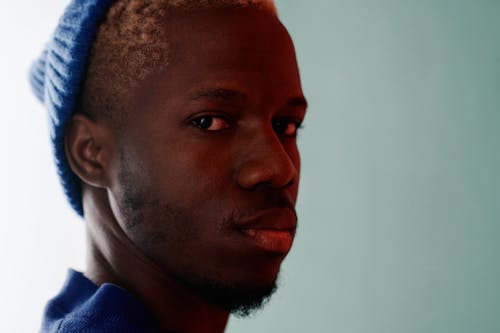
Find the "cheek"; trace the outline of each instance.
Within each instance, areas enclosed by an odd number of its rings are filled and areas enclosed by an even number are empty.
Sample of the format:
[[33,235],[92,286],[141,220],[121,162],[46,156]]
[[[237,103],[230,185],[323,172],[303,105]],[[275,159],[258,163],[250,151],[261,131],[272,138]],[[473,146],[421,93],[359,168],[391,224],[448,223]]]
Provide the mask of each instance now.
[[145,238],[161,240],[160,233],[166,233],[166,229],[170,228],[168,238],[174,237],[178,239],[197,239],[202,234],[211,235],[207,224],[198,221],[205,221],[218,222],[223,211],[223,203],[230,192],[228,187],[231,177],[229,159],[219,151],[198,145],[184,144],[162,145],[162,149],[155,147],[151,149],[134,149],[127,152],[130,160],[138,161],[133,168],[129,163],[121,178],[130,184],[125,190],[131,191],[135,199],[131,200],[129,195],[123,195],[123,205],[135,201],[142,212],[135,212],[135,215],[142,215],[135,219],[148,219],[144,232],[149,234]]
[[167,197],[176,196],[170,199],[175,200],[179,202],[188,204],[193,203],[195,209],[198,201],[205,201],[227,188],[231,179],[231,159],[226,152],[221,149],[221,143],[199,142],[192,140],[180,140],[173,144],[169,144],[164,146],[160,153],[158,150],[146,158],[150,161],[150,172],[154,180],[152,186],[156,188],[157,192],[162,194]]

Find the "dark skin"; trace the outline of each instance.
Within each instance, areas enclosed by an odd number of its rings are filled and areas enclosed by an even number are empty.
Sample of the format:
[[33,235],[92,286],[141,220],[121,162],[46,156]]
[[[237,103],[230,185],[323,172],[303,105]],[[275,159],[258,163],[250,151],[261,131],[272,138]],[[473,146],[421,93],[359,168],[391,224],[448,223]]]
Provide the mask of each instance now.
[[285,29],[273,14],[255,9],[225,9],[204,10],[176,15],[166,27],[174,56],[165,71],[149,77],[131,96],[130,110],[119,129],[110,125],[104,117],[75,115],[66,138],[66,150],[72,169],[82,179],[84,208],[89,248],[86,276],[98,285],[112,283],[122,286],[134,294],[150,308],[160,329],[184,332],[224,332],[230,310],[202,296],[196,287],[207,283],[241,290],[262,290],[274,286],[281,264],[291,247],[296,226],[295,204],[297,196],[300,167],[300,160],[295,137],[297,128],[304,118],[306,108],[292,42]]

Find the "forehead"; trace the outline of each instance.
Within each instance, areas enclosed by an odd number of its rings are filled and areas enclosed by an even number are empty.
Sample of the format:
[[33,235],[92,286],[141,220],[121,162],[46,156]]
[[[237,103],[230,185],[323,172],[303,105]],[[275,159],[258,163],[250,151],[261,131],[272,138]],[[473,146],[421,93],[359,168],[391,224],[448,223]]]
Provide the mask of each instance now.
[[244,85],[252,86],[264,84],[267,90],[288,89],[290,93],[301,94],[299,76],[293,44],[288,33],[274,13],[260,9],[248,8],[229,8],[207,9],[190,12],[184,12],[171,18],[166,28],[170,46],[170,61],[167,67],[167,77],[171,78],[171,84],[190,86],[195,90],[197,85],[209,84],[217,86],[232,85],[236,87]]
[[262,9],[250,7],[233,7],[229,8],[210,8],[200,9],[193,11],[185,11],[179,10],[174,14],[169,17],[169,23],[165,26],[170,38],[176,45],[183,46],[192,42],[204,42],[195,46],[200,49],[210,48],[215,45],[219,46],[223,43],[229,46],[243,46],[252,41],[258,41],[261,47],[269,50],[279,45],[283,46],[291,42],[288,34],[286,30],[279,20],[275,13]]

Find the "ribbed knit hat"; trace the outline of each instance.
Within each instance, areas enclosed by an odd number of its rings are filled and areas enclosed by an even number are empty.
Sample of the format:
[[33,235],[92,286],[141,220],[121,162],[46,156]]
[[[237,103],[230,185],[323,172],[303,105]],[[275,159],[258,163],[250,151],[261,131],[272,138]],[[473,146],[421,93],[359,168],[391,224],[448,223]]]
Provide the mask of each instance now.
[[81,185],[79,178],[71,171],[64,151],[64,135],[66,127],[71,119],[77,105],[77,100],[81,91],[84,78],[89,61],[89,54],[100,23],[103,21],[110,6],[114,0],[72,0],[63,14],[51,39],[47,44],[39,59],[33,63],[30,73],[30,83],[35,94],[48,111],[50,134],[57,171],[66,196],[74,210],[81,216],[83,216]]

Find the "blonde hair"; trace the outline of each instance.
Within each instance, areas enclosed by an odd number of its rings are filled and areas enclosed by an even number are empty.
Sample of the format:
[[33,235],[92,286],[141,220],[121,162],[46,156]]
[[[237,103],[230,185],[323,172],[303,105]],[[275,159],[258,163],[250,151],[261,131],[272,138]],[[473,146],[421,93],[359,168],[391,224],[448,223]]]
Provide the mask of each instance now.
[[117,0],[111,7],[99,29],[91,51],[90,58],[82,93],[80,97],[78,111],[94,116],[101,115],[111,120],[119,126],[121,116],[115,117],[124,111],[127,96],[129,91],[141,84],[144,79],[155,72],[163,70],[169,64],[169,43],[165,30],[169,15],[175,15],[175,9],[190,11],[209,8],[244,7],[254,7],[271,12],[277,16],[274,0]]

